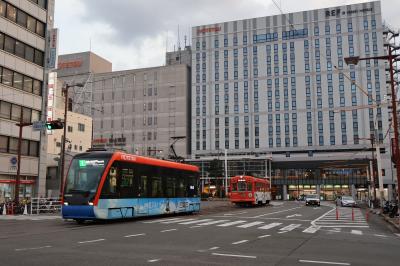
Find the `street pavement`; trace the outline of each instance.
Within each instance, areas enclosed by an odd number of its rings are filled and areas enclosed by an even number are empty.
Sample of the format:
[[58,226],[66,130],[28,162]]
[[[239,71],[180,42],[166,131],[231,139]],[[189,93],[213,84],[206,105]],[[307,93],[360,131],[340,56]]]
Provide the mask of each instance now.
[[82,225],[56,218],[43,217],[36,220],[21,219],[0,219],[0,261],[8,265],[145,265],[151,264],[164,265],[333,265],[396,265],[400,259],[400,234],[394,231],[381,219],[374,216],[366,217],[364,210],[338,207],[338,217],[336,217],[336,208],[332,204],[323,202],[320,207],[304,206],[304,202],[273,202],[268,206],[249,208],[230,207],[228,203],[218,203],[213,212],[205,211],[197,215],[185,215],[143,218],[124,221],[86,223]]

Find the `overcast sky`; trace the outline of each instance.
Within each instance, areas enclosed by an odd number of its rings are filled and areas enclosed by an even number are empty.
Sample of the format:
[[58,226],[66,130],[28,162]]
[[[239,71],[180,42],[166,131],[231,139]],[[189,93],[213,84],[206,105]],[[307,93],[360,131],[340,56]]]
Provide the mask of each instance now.
[[[178,42],[178,26],[179,24],[181,46],[184,47],[184,35],[188,38],[187,43],[190,43],[189,36],[191,27],[205,24],[279,14],[281,13],[272,0],[120,0],[116,1],[104,0],[56,0],[55,21],[55,26],[60,29],[59,48],[59,54],[82,52],[90,50],[112,62],[114,70],[120,70],[164,65],[165,61],[165,52],[167,48],[170,52]],[[307,10],[348,4],[366,2],[361,0],[275,0],[284,13],[297,12]],[[381,0],[383,19],[394,28],[400,29],[400,0]]]

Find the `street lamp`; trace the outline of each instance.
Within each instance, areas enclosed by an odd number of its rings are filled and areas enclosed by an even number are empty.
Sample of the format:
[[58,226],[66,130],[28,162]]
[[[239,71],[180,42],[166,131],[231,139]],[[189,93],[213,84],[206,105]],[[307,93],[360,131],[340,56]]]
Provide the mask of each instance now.
[[[399,140],[398,124],[397,115],[397,105],[396,98],[397,100],[395,87],[394,74],[393,63],[398,60],[399,54],[395,54],[395,51],[400,49],[400,46],[394,46],[388,43],[384,45],[389,48],[388,55],[382,56],[378,56],[361,58],[358,56],[344,58],[347,65],[352,64],[357,65],[359,61],[366,60],[374,59],[379,60],[385,60],[389,61],[390,81],[391,85],[392,107],[393,122],[395,142],[394,140],[394,157],[396,168],[397,179],[398,185],[398,195],[400,188],[400,163]],[[394,37],[398,36],[398,33],[392,33],[391,31],[392,35],[389,40]],[[383,200],[383,191],[380,187],[381,201]],[[378,168],[378,175],[382,170]],[[380,156],[378,149],[377,151],[377,156]],[[381,184],[382,188],[383,188],[383,184]],[[378,146],[379,141],[376,145]]]
[[74,87],[82,87],[86,86],[82,83],[71,84],[71,85],[64,83],[63,88],[62,90],[65,98],[64,105],[65,103],[64,110],[64,124],[61,149],[61,155],[62,157],[61,161],[60,182],[60,196],[62,195],[63,189],[65,159],[65,150],[67,126],[67,122],[68,102],[69,101],[68,92],[69,88]]

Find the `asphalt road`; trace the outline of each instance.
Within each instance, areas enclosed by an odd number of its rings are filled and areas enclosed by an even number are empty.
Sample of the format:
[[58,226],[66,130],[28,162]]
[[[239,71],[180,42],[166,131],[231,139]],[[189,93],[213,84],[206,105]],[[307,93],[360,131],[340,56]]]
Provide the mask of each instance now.
[[339,208],[339,216],[337,220],[333,204],[325,203],[320,207],[306,207],[302,202],[273,202],[271,206],[252,208],[223,208],[219,211],[209,212],[199,215],[185,215],[139,219],[106,223],[90,223],[83,225],[53,217],[42,216],[37,218],[28,217],[0,219],[0,265],[147,265],[151,264],[164,265],[351,265],[397,265],[400,260],[400,234],[396,234],[379,218],[372,216],[367,221],[364,212],[359,209],[354,209],[354,219],[350,208]]

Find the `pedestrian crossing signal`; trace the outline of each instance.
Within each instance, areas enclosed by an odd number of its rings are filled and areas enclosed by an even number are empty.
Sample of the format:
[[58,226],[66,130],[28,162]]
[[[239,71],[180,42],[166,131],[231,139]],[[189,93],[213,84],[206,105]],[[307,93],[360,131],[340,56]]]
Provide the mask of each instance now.
[[64,125],[63,122],[56,120],[52,121],[50,121],[46,123],[46,128],[49,130],[59,129],[63,129]]

